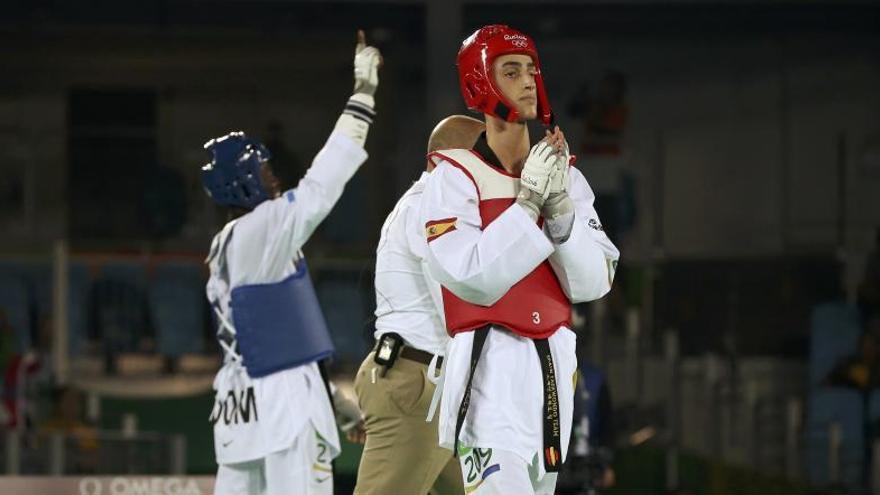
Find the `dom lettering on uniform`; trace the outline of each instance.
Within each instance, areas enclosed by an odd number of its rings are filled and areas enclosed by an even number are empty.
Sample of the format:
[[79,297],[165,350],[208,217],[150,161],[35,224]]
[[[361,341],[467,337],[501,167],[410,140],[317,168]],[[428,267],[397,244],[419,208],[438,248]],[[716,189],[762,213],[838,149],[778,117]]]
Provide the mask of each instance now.
[[225,425],[243,423],[250,423],[253,414],[253,420],[258,422],[258,415],[254,391],[253,387],[249,387],[236,395],[234,390],[229,390],[224,398],[216,400],[209,420],[212,425],[215,424],[222,419]]

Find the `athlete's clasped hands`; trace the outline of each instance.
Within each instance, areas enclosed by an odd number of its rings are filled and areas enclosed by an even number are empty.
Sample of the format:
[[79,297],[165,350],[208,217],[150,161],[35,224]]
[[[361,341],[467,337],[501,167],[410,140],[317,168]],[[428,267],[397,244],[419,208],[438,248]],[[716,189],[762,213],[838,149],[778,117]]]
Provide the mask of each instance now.
[[549,129],[545,131],[545,137],[532,147],[523,167],[520,178],[521,186],[517,201],[534,220],[538,219],[545,202],[550,196],[558,196],[566,192],[568,185],[568,174],[570,158],[569,149],[563,133],[556,125],[551,133]]
[[545,137],[532,147],[524,165],[521,175],[521,186],[529,189],[545,200],[552,194],[564,192],[567,186],[567,181],[569,158],[569,150],[563,134],[559,127],[555,126],[552,133],[549,129],[545,131]]

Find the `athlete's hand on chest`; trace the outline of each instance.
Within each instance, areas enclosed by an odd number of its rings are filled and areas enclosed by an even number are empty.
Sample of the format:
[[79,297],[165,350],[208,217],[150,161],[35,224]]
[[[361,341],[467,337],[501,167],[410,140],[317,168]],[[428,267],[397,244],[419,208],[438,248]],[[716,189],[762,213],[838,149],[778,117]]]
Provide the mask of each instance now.
[[553,192],[559,192],[558,178],[555,182],[550,180],[560,173],[567,173],[567,170],[560,170],[560,165],[564,158],[566,148],[565,137],[557,126],[552,134],[549,129],[543,139],[533,146],[527,158],[520,176],[520,182],[522,186],[534,192],[544,200]]
[[551,177],[549,187],[549,196],[567,191],[568,184],[568,178],[569,164],[571,157],[568,144],[563,133],[559,127],[556,125],[552,133],[549,129],[545,131],[545,138],[556,150],[557,159]]

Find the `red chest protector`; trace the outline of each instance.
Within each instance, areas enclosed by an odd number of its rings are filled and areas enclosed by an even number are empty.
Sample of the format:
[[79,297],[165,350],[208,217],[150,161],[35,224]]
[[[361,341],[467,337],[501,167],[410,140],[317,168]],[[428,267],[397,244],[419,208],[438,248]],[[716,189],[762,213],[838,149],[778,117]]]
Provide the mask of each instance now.
[[[571,304],[549,262],[545,260],[529,274],[518,282],[500,299],[491,306],[483,306],[470,303],[456,296],[442,286],[442,294],[447,330],[450,335],[474,330],[490,323],[504,327],[521,336],[536,339],[548,338],[561,326],[570,326]],[[483,230],[514,202],[521,183],[519,178],[493,167],[482,160],[479,155],[470,150],[454,149],[435,152],[430,155],[435,162],[444,160],[462,170],[474,183],[478,193],[479,207]]]

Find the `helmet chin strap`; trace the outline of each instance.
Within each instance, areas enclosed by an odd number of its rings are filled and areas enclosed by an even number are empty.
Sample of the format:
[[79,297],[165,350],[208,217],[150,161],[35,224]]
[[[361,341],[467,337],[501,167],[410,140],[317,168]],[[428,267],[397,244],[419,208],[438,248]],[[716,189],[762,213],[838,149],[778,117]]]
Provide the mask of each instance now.
[[[506,122],[514,123],[519,122],[525,123],[525,121],[521,121],[519,118],[518,112],[510,107],[507,103],[499,99],[494,108],[492,114],[493,115]],[[534,119],[527,119],[530,120],[537,120],[547,129],[551,129],[556,125],[555,113],[551,112],[548,123],[545,124],[541,117],[540,112],[536,110],[536,115]],[[511,120],[511,115],[517,117]]]

